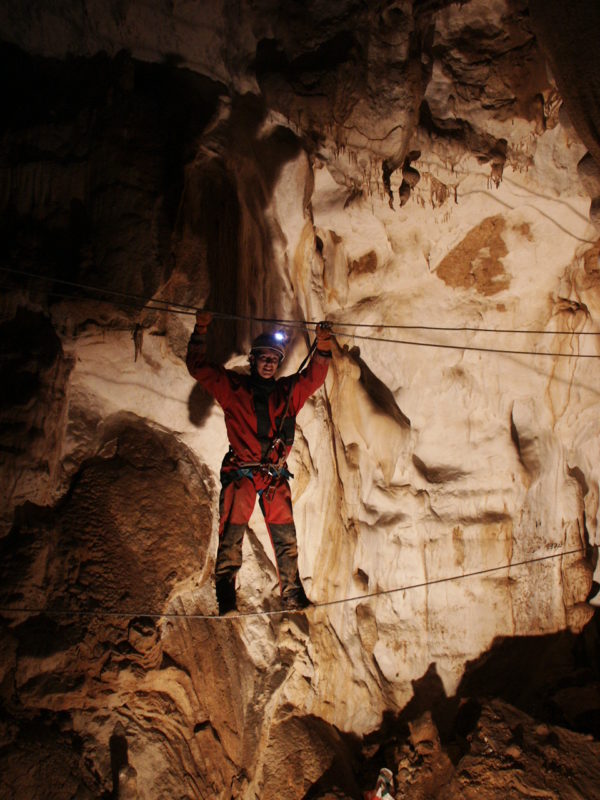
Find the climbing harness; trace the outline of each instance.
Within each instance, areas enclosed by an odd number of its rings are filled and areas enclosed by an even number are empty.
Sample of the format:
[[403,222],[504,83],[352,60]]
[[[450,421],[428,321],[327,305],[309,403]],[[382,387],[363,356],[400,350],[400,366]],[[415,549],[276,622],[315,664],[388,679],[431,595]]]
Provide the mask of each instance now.
[[[221,475],[222,484],[225,486],[232,482],[245,478],[252,479],[258,473],[267,485],[265,487],[258,490],[257,494],[262,497],[266,490],[271,486],[273,482],[282,478],[287,479],[291,479],[295,476],[288,470],[286,466],[274,463],[256,462],[238,462],[235,453],[231,447],[227,455],[232,457],[230,462],[235,469],[228,469],[228,464],[222,472]],[[266,496],[267,501],[273,498],[271,496]]]
[[[600,336],[600,331],[498,329],[467,327],[449,327],[422,325],[389,325],[378,323],[346,322],[338,321],[329,326],[333,333],[350,338],[395,344],[504,354],[542,356],[557,358],[600,358],[598,353],[554,352],[493,348],[435,342],[413,341],[345,333],[342,328],[366,328],[384,330],[426,330],[444,332],[470,331],[476,333],[588,336]],[[113,296],[112,301],[98,296],[80,298],[130,309],[195,316],[197,309],[193,306],[111,290],[0,266],[0,272],[89,292]],[[59,617],[106,617],[129,618],[138,616],[159,619],[229,620],[239,618],[273,616],[298,612],[286,610],[247,612],[225,617],[202,614],[174,613],[158,613],[146,610],[114,611],[98,609],[88,611],[84,610],[50,609],[39,607],[0,607],[0,613],[14,614],[33,613]],[[537,557],[514,563],[375,592],[312,604],[313,607],[324,607],[371,599],[377,597],[518,567],[527,564],[584,552],[586,549],[575,549]],[[239,477],[250,477],[258,470],[272,482],[279,478],[293,477],[279,456],[276,461],[242,462],[235,464],[238,470],[229,472],[232,481]],[[308,331],[315,323],[308,321],[299,321],[213,312],[214,318],[275,324]],[[285,410],[267,451],[269,455],[286,443],[282,440],[283,425],[288,413],[295,380],[317,347],[316,338],[306,357],[291,380]],[[49,292],[52,296],[76,299],[77,295],[61,293],[52,287]]]

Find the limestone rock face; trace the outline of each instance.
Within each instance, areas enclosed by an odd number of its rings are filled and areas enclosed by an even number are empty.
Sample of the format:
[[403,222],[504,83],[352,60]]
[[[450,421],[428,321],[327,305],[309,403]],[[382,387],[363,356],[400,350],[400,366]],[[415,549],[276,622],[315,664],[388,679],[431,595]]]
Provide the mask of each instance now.
[[[596,605],[600,464],[600,337],[599,143],[592,104],[580,105],[599,80],[587,36],[582,46],[583,76],[574,42],[556,36],[563,4],[503,0],[294,3],[5,3],[0,12],[6,107],[1,136],[1,413],[0,789],[8,798],[361,798],[384,765],[394,772],[396,798],[600,797],[592,765],[600,755],[599,633]],[[314,608],[301,615],[280,615],[273,553],[258,507],[250,520],[238,582],[239,616],[218,618],[214,590],[220,462],[228,447],[222,411],[186,371],[184,360],[196,306],[215,311],[207,345],[214,360],[244,369],[249,342],[271,320],[283,320],[290,339],[284,373],[298,368],[321,318],[333,323],[333,357],[327,380],[300,412],[290,460],[301,579]],[[569,9],[568,31],[599,30],[595,4],[582,2]]]

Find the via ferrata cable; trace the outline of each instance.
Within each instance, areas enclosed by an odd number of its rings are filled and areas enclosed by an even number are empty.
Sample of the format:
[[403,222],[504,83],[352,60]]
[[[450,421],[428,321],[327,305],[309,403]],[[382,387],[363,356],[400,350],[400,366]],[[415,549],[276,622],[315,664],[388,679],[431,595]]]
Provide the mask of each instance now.
[[[436,332],[459,332],[532,335],[553,335],[600,336],[600,331],[555,330],[495,328],[468,326],[439,326],[419,324],[392,324],[376,322],[370,323],[354,321],[331,320],[332,325],[338,335],[352,338],[399,344],[446,347],[457,349],[478,349],[489,352],[501,352],[538,355],[564,355],[570,357],[600,357],[594,354],[563,354],[528,351],[497,350],[492,348],[470,348],[459,345],[452,345],[428,342],[418,342],[346,333],[339,329],[346,328],[361,328],[385,330],[416,330]],[[18,277],[79,289],[84,291],[107,295],[132,303],[126,304],[97,297],[83,298],[141,310],[153,310],[172,314],[195,315],[198,309],[194,306],[160,298],[144,296],[62,279],[22,270],[0,266],[0,272]],[[314,328],[318,322],[235,314],[206,309],[217,319],[227,319],[237,321],[246,321],[294,327],[307,330]],[[78,297],[50,290],[50,294],[68,299]]]
[[[108,618],[130,618],[202,620],[231,620],[243,618],[272,617],[300,613],[304,613],[304,609],[292,610],[274,610],[231,613],[225,616],[219,616],[212,614],[203,614],[172,612],[158,612],[138,610],[118,611],[97,609],[91,610],[71,609],[47,609],[40,607],[16,607],[0,606],[0,614],[34,614],[59,617]],[[321,608],[353,602],[364,601],[379,597],[479,576],[562,557],[586,552],[584,547],[570,550],[551,553],[507,564],[405,585],[389,589],[383,589],[349,597],[313,603],[307,608]]]

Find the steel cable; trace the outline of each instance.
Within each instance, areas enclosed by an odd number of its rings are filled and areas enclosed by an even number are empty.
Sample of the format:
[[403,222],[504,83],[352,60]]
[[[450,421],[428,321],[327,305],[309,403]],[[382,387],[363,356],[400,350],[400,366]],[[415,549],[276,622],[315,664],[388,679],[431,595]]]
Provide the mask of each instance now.
[[[195,614],[171,612],[160,613],[136,610],[118,611],[98,609],[90,610],[72,609],[47,609],[40,607],[16,607],[0,606],[0,614],[28,614],[45,615],[51,617],[113,618],[128,619],[135,618],[200,620],[228,620],[261,617],[273,617],[291,614],[304,613],[304,609],[292,610],[275,610],[231,613],[225,616],[220,616],[209,614]],[[561,557],[586,552],[582,548],[534,557],[513,563],[478,570],[458,575],[449,576],[390,589],[385,589],[341,599],[313,603],[307,608],[321,608],[380,597],[411,590],[493,573],[505,569],[511,569],[533,563],[537,563]]]
[[[394,344],[517,355],[527,355],[574,358],[600,358],[600,354],[564,353],[483,347],[472,345],[457,345],[445,343],[416,341],[370,336],[336,330],[340,328],[376,328],[380,330],[417,330],[447,332],[471,332],[505,334],[515,334],[597,336],[600,332],[592,331],[558,331],[435,326],[427,325],[408,325],[336,321],[332,323],[332,333],[354,339]],[[110,295],[119,301],[95,297],[89,298],[61,293],[51,290],[49,294],[70,299],[87,299],[141,311],[146,310],[195,316],[197,310],[194,306],[112,290],[15,269],[0,266],[0,272],[39,281],[43,281],[99,294]],[[117,617],[123,618],[142,617],[157,619],[230,619],[261,616],[273,616],[301,612],[280,610],[242,613],[225,617],[208,615],[130,611],[124,612],[96,610],[92,611],[57,609],[0,607],[0,613],[32,613],[52,616]],[[323,607],[375,597],[498,571],[567,555],[583,552],[583,550],[571,550],[463,574],[342,599],[312,604],[313,608]],[[266,323],[311,330],[318,322],[240,315],[212,311],[213,318]]]
[[[149,297],[86,284],[8,267],[0,267],[0,272],[50,283],[56,283],[85,291],[106,294],[141,303],[140,309],[162,310],[172,314],[182,314],[195,315],[199,309],[195,306],[155,297]],[[375,328],[383,330],[414,330],[451,332],[517,334],[543,336],[555,336],[559,335],[570,336],[600,336],[600,331],[549,330],[514,328],[483,328],[472,326],[462,326],[407,324],[389,324],[377,322],[353,322],[333,321],[332,324],[339,328]],[[314,327],[320,320],[301,321],[274,317],[256,317],[240,314],[234,314],[206,309],[201,309],[208,311],[217,319],[227,319],[251,322],[261,322],[305,328],[309,326]],[[53,291],[50,293],[63,297],[74,297]],[[393,339],[373,339],[377,341],[388,341],[395,343]],[[341,331],[337,331],[341,335],[347,335]]]

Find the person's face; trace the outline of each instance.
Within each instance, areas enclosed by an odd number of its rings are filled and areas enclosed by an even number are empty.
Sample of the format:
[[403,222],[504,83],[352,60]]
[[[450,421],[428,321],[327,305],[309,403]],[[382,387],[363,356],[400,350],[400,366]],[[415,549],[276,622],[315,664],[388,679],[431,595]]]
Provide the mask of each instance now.
[[273,377],[279,366],[279,357],[271,351],[259,351],[255,358],[256,369],[259,376],[264,379],[269,379]]

